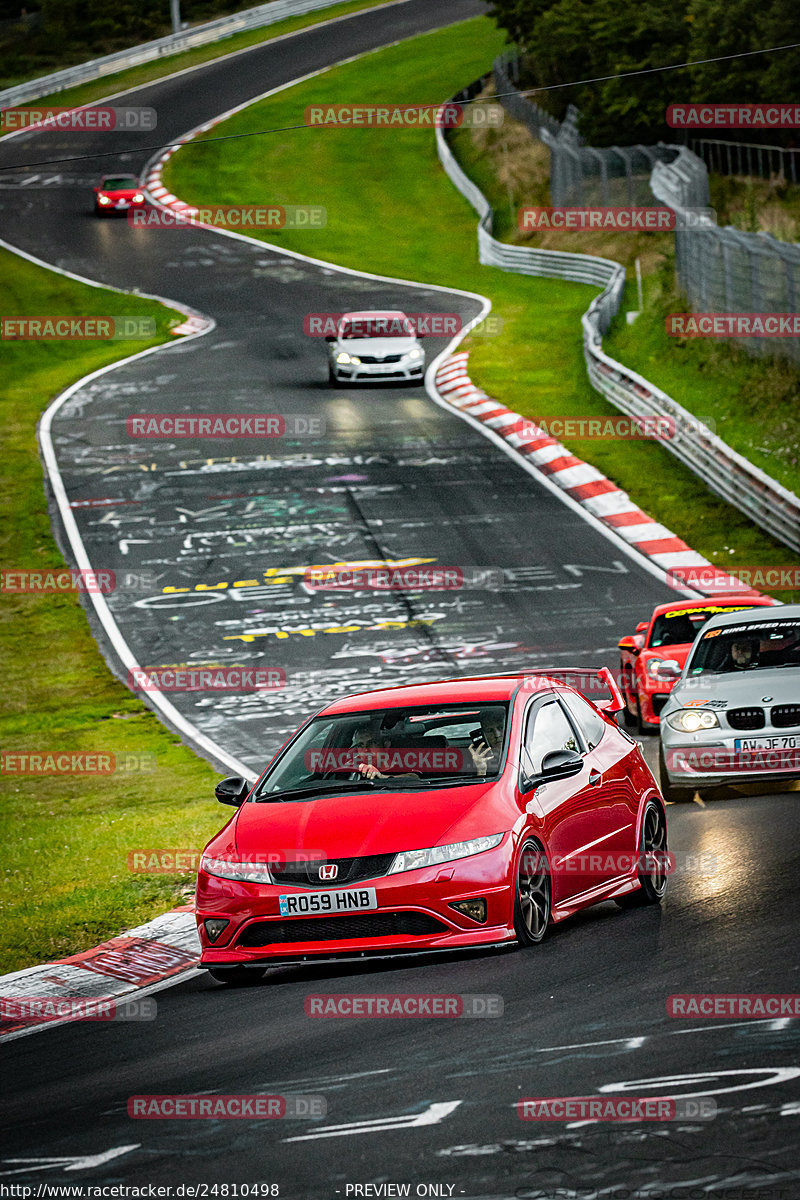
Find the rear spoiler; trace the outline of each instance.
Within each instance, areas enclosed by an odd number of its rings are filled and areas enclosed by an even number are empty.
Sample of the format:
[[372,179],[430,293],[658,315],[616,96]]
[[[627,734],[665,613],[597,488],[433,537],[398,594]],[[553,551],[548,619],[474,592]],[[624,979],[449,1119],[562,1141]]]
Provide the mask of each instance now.
[[[526,690],[526,681],[530,676],[531,684],[527,685],[529,690],[538,690],[534,681],[541,677],[546,677],[573,689],[590,701],[598,710],[613,715],[623,711],[625,704],[613,674],[607,667],[595,668],[558,666],[550,668],[546,667],[520,672],[524,676],[520,685],[520,690]],[[598,698],[601,693],[607,693],[607,698]]]

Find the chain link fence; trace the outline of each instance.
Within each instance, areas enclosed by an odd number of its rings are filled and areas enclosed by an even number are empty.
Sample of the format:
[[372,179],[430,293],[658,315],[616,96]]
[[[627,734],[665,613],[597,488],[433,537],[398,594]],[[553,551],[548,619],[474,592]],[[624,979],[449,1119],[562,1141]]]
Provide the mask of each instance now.
[[705,164],[709,171],[720,174],[744,176],[757,176],[768,179],[774,178],[797,184],[800,180],[800,150],[783,148],[776,146],[734,142],[722,140],[693,138],[688,140],[688,146]]
[[[554,206],[665,206],[687,219],[687,210],[709,207],[710,198],[707,161],[724,162],[731,173],[770,174],[778,162],[784,178],[797,179],[799,151],[702,139],[691,142],[699,153],[685,146],[669,145],[594,148],[584,145],[577,130],[578,111],[571,105],[562,124],[550,117],[544,122],[540,108],[519,93],[501,96],[501,104],[549,148],[551,157],[550,188]],[[691,228],[678,228],[675,233],[676,277],[693,311],[707,313],[796,313],[800,289],[800,245],[782,242],[766,233],[745,233],[692,214]],[[793,337],[736,338],[737,342],[753,357],[772,355],[800,364],[800,339]],[[494,80],[498,95],[514,90],[519,77],[518,52],[511,50],[494,63]]]
[[[508,271],[594,284],[602,289],[581,318],[584,354],[588,376],[595,389],[628,416],[665,417],[672,434],[660,443],[697,475],[712,490],[792,549],[800,551],[800,499],[728,446],[721,438],[663,391],[604,352],[601,338],[620,309],[625,283],[625,270],[620,263],[596,256],[512,245],[499,241],[492,235],[493,211],[489,201],[458,164],[447,143],[443,128],[436,131],[438,157],[448,177],[478,213],[479,262]],[[657,162],[653,174],[662,175],[663,203],[672,208],[680,199],[703,200],[708,181],[702,162],[687,149],[674,146],[673,165]],[[453,98],[456,103],[471,100],[484,89],[489,79],[480,79]],[[498,96],[506,89],[495,71],[494,78]],[[720,231],[709,221],[711,236]]]

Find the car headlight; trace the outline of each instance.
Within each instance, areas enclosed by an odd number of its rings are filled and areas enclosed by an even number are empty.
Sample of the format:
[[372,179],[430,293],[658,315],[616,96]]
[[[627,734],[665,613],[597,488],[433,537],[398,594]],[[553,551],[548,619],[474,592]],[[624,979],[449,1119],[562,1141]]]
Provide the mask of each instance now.
[[719,727],[719,723],[716,714],[712,711],[705,709],[682,709],[669,715],[666,719],[668,724],[673,728],[682,732],[694,732],[704,729]]
[[481,853],[499,845],[505,834],[500,833],[465,841],[423,849],[398,853],[387,874],[399,873],[432,866]]
[[352,356],[346,352],[342,351],[336,355],[336,362],[343,365],[351,363],[354,364],[360,364],[360,360],[357,356]]
[[109,197],[101,194],[98,197],[98,203],[106,205],[112,203]]
[[[676,678],[675,671],[680,675],[681,669],[680,663],[676,660],[672,659],[658,660],[660,659],[650,659],[646,665],[647,672],[652,678],[660,679],[664,678],[673,680]],[[669,667],[669,672],[663,669]]]
[[136,192],[132,198],[133,202],[138,203],[142,203],[145,199],[144,195],[140,192]]
[[269,884],[273,882],[267,865],[248,862],[239,862],[228,859],[219,859],[209,855],[202,855],[201,860],[201,869],[212,875],[228,879]]
[[405,357],[410,359],[417,360],[421,359],[425,356],[423,350],[419,347],[415,347],[408,351]]

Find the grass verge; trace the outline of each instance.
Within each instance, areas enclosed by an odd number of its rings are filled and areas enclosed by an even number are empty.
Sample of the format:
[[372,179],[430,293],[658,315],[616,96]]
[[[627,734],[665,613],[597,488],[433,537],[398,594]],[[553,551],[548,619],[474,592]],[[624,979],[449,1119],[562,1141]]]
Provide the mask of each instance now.
[[[150,755],[155,771],[88,776],[23,776],[3,771],[0,835],[4,849],[0,885],[4,918],[0,973],[77,952],[184,901],[192,876],[134,875],[127,868],[127,853],[142,847],[200,847],[222,823],[212,795],[217,773],[173,736],[111,673],[102,660],[77,595],[3,595],[0,610],[0,646],[5,682],[0,710],[0,740],[5,754],[65,752]],[[34,430],[42,411],[70,382],[110,362],[169,339],[168,327],[184,318],[158,303],[87,286],[50,272],[5,251],[0,251],[0,310],[4,315],[139,316],[155,318],[157,335],[145,342],[84,342],[4,341],[0,367],[3,452],[0,461],[3,500],[2,561],[5,568],[64,568],[64,563],[51,533]]]
[[[592,389],[585,376],[579,322],[595,290],[588,286],[507,274],[477,265],[475,214],[440,170],[431,131],[326,129],[270,140],[257,139],[215,144],[202,137],[182,148],[168,163],[165,181],[171,192],[195,204],[283,203],[312,203],[325,205],[329,220],[324,230],[264,232],[261,239],[348,266],[384,274],[480,291],[489,296],[503,324],[501,337],[471,338],[471,374],[476,383],[523,415],[533,418],[612,416],[618,412]],[[415,103],[441,101],[485,71],[501,42],[490,21],[479,18],[416,39],[413,77],[408,72],[406,47],[391,47],[336,69],[335,78],[328,74],[251,106],[215,130],[215,134],[239,134],[296,122],[306,105],[329,102],[335,85],[337,101]],[[640,506],[716,564],[791,564],[795,556],[707,490],[703,483],[656,443],[572,440],[569,448],[615,480]],[[498,210],[509,209],[508,187],[475,132],[461,129],[453,147]],[[669,248],[667,237],[659,247],[644,233],[626,245],[619,234],[599,252],[620,258],[621,252],[651,254],[653,270]],[[558,249],[586,249],[585,237],[576,245],[559,244]]]

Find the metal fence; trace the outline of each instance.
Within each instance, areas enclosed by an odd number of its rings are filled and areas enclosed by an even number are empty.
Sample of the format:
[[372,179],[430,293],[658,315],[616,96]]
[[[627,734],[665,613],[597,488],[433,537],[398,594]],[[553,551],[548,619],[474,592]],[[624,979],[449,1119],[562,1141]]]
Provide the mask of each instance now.
[[547,145],[551,153],[550,189],[554,205],[602,206],[652,205],[649,183],[650,174],[656,162],[671,161],[678,153],[681,147],[662,144],[654,147],[639,145],[598,149],[586,146],[577,129],[579,111],[569,104],[563,123],[516,90],[519,77],[518,51],[511,49],[494,61],[493,70],[495,89],[508,113],[526,126],[533,136]]
[[49,74],[0,91],[0,106],[20,104],[157,59],[221,40],[241,31],[265,27],[292,16],[305,14],[332,6],[342,0],[274,0],[268,3],[203,24],[179,33],[173,34]]
[[[733,450],[679,403],[642,377],[604,353],[601,339],[620,306],[626,281],[623,265],[605,258],[500,243],[492,234],[493,212],[488,200],[457,163],[440,128],[436,132],[438,156],[446,174],[478,213],[479,262],[509,271],[594,284],[602,288],[582,317],[583,346],[588,375],[592,385],[624,414],[639,416],[659,415],[672,420],[671,436],[660,442],[705,482],[710,489],[736,507],[766,531],[795,550],[800,551],[800,499]],[[669,180],[674,188],[696,186],[697,176],[683,149],[676,158],[679,167]],[[456,102],[470,99],[481,91],[488,80],[479,80],[453,98]]]
[[800,150],[774,146],[743,143],[720,140],[691,138],[688,142],[689,148],[702,159],[709,171],[721,174],[770,178],[775,177],[796,183],[800,180]]
[[[692,311],[708,313],[797,313],[800,296],[800,245],[778,241],[767,233],[744,233],[732,227],[719,227],[711,221],[700,219],[692,230],[680,229],[675,232],[676,271],[679,287],[686,294]],[[675,162],[654,169],[651,183],[655,195],[680,215],[684,209],[696,205],[698,189],[707,184],[707,169],[692,151],[684,150]],[[800,338],[736,338],[737,342],[753,356],[775,355],[800,364]]]

